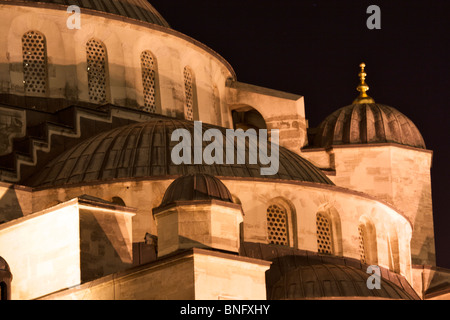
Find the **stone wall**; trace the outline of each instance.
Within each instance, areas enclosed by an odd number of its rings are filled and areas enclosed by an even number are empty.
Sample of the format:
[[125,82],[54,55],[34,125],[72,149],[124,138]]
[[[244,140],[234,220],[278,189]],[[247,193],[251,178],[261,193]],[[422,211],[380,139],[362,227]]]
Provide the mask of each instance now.
[[[93,38],[98,39],[106,46],[108,78],[107,84],[108,102],[120,106],[133,107],[144,106],[144,97],[140,55],[145,50],[149,50],[157,60],[157,108],[163,115],[184,118],[185,93],[183,75],[184,66],[189,66],[195,73],[200,120],[206,122],[224,126],[229,116],[225,104],[225,85],[226,79],[234,77],[234,73],[229,65],[217,54],[202,44],[174,30],[141,23],[131,23],[133,20],[110,19],[81,12],[81,29],[68,29],[66,23],[70,15],[64,10],[0,4],[0,29],[5,31],[0,34],[0,93],[25,96],[23,69],[22,36],[31,29],[44,35],[47,49],[48,79],[48,89],[45,95],[32,95],[67,99],[73,101],[89,102],[86,47],[86,42]],[[222,118],[209,111],[218,102]]]
[[79,220],[78,211],[74,203],[49,210],[43,211],[15,221],[0,225],[0,251],[2,255],[8,262],[13,276],[11,298],[14,300],[33,299],[51,292],[79,284],[81,279],[79,244]]
[[204,250],[194,249],[162,259],[154,263],[146,265],[94,281],[84,285],[47,296],[43,298],[49,300],[80,299],[91,300],[209,300],[227,299],[250,300],[262,300],[266,298],[265,273],[270,266],[269,262],[253,259],[239,257],[232,255]]
[[132,265],[132,254],[131,215],[125,215],[121,212],[115,212],[112,210],[104,210],[97,208],[84,207],[85,209],[80,209],[80,262],[82,271],[81,278],[82,282],[93,280],[112,273],[127,269]]
[[0,224],[6,222],[26,216],[33,212],[32,203],[32,189],[27,187],[0,182]]
[[123,210],[113,210],[102,207],[101,204],[86,204],[82,199],[74,199],[69,201],[9,222],[0,225],[0,251],[9,264],[13,278],[11,299],[32,299],[100,277],[132,267],[131,213]]
[[369,146],[363,145],[336,147],[325,150],[304,150],[303,156],[318,166],[334,173],[328,176],[335,184],[349,189],[363,192],[390,203],[400,210],[411,222],[414,228],[411,246],[413,264],[436,264],[435,255],[434,235],[430,171],[432,158],[432,152],[430,151],[390,144]]
[[280,145],[298,154],[306,142],[307,136],[306,132],[307,126],[305,117],[304,100],[302,96],[291,94],[234,81],[227,81],[227,104],[231,110],[241,108],[245,106],[251,107],[260,113],[264,119],[268,129],[278,129],[279,133]]
[[20,110],[16,109],[0,107],[0,156],[10,153],[12,150],[12,142],[14,138],[19,138],[25,136],[26,130],[26,115],[24,110]]
[[[358,225],[364,220],[369,220],[376,230],[378,264],[401,273],[410,279],[411,255],[410,245],[412,228],[409,221],[392,207],[369,196],[338,187],[311,183],[232,179],[221,179],[233,195],[237,202],[241,202],[244,214],[243,231],[244,241],[268,243],[267,208],[274,202],[287,208],[289,245],[297,248],[317,252],[318,248],[316,228],[316,216],[318,212],[329,212],[340,231],[335,235],[336,247],[336,254],[357,259],[360,259]],[[42,210],[53,200],[65,201],[81,194],[87,194],[110,201],[114,197],[120,197],[128,207],[136,207],[136,214],[133,218],[133,242],[142,242],[147,232],[157,236],[156,222],[152,213],[152,209],[159,206],[171,179],[163,180],[154,179],[152,180],[140,180],[78,186],[67,185],[63,188],[48,189],[37,191],[33,194],[33,207]]]

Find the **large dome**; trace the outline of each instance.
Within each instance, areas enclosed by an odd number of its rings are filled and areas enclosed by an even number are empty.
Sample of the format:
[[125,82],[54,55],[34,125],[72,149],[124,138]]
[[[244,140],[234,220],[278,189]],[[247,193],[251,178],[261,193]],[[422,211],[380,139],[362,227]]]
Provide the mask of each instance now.
[[364,144],[381,143],[395,143],[412,147],[426,149],[422,135],[412,121],[399,111],[392,107],[380,104],[372,103],[356,103],[337,110],[325,119],[320,125],[313,141],[313,147],[324,148],[336,145]]
[[71,5],[76,5],[80,7],[83,14],[83,9],[91,10],[103,13],[111,14],[159,25],[165,27],[170,27],[166,21],[147,0],[119,0],[115,1],[111,0],[85,0],[81,1],[59,0],[4,0],[1,2],[10,2],[15,4],[19,4],[38,6],[43,6],[53,8],[61,8],[67,11],[67,7]]
[[[144,177],[167,176],[180,176],[194,173],[203,173],[221,177],[237,177],[281,179],[320,183],[334,185],[318,168],[298,155],[282,147],[279,150],[279,169],[277,174],[264,176],[260,174],[261,164],[255,164],[226,164],[201,165],[191,164],[176,165],[171,161],[172,148],[180,143],[178,141],[172,142],[171,137],[173,131],[177,129],[186,129],[194,138],[194,121],[175,120],[157,120],[129,125],[99,134],[84,141],[65,152],[47,164],[26,182],[27,185],[36,186],[60,186],[71,183],[83,183],[97,181],[108,181],[116,179]],[[226,139],[226,129],[210,125],[202,124],[203,133],[208,129],[219,129]],[[249,155],[249,143],[246,143],[246,154]],[[192,143],[190,154],[194,155],[194,144]],[[203,142],[204,149],[210,142]],[[227,154],[225,142],[223,154]],[[235,144],[235,155],[237,155],[237,144]]]

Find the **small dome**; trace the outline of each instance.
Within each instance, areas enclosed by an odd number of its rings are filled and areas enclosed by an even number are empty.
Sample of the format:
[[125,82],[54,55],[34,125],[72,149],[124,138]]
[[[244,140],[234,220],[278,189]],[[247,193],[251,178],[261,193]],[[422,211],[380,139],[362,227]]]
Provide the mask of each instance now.
[[14,3],[24,3],[35,6],[56,7],[60,7],[65,10],[71,5],[77,5],[82,9],[83,14],[83,9],[96,11],[104,13],[112,14],[154,24],[165,27],[170,27],[166,21],[148,1],[144,0],[122,0],[118,1],[106,0],[85,0],[81,1],[59,0],[7,0]]
[[[185,120],[156,120],[133,124],[107,131],[86,139],[47,163],[26,181],[22,181],[26,185],[37,187],[62,186],[73,183],[88,183],[98,181],[111,181],[116,179],[158,177],[174,177],[198,173],[208,174],[219,177],[226,177],[293,180],[334,185],[322,171],[300,156],[280,146],[279,151],[279,171],[273,175],[262,175],[260,171],[262,163],[228,164],[224,163],[220,164],[214,163],[210,165],[183,164],[178,165],[172,162],[171,158],[172,150],[179,142],[171,141],[172,133],[178,129],[186,129],[194,138],[195,134],[194,122]],[[223,141],[226,141],[226,129],[202,123],[202,135],[209,129],[219,130],[223,135]],[[245,144],[245,155],[249,154],[253,147],[258,151],[259,144],[254,142]],[[223,143],[223,154],[227,155],[226,143]],[[191,146],[191,154],[195,155],[194,142]],[[234,156],[238,154],[237,144],[235,144]],[[203,142],[204,149],[210,142]]]
[[168,205],[177,201],[211,200],[218,200],[233,203],[231,194],[225,185],[216,177],[206,174],[191,174],[180,177],[173,181],[166,191],[160,207]]
[[324,148],[336,145],[366,144],[379,143],[394,143],[424,149],[426,148],[422,135],[412,121],[393,107],[375,103],[356,103],[337,110],[325,119],[320,125],[314,138],[312,146],[318,148]]
[[245,242],[241,245],[240,254],[245,257],[264,260],[273,262],[266,274],[267,299],[272,300],[283,299],[338,298],[354,297],[359,299],[374,298],[420,300],[416,292],[404,276],[380,266],[381,276],[381,289],[369,290],[367,286],[367,280],[372,274],[366,273],[369,265],[361,263],[360,259],[330,255],[324,255],[314,252],[277,245],[259,243]]
[[270,298],[271,300],[289,299],[341,298],[350,297],[359,299],[364,298],[393,299],[411,300],[416,299],[396,285],[385,279],[381,279],[381,288],[374,290],[367,289],[367,280],[372,275],[360,270],[349,266],[329,264],[314,264],[300,266],[283,275],[279,281],[273,286]]

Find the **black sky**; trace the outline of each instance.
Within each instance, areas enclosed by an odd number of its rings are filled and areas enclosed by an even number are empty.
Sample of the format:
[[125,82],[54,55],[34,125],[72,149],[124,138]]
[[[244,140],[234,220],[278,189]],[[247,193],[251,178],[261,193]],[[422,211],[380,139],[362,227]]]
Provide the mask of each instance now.
[[[221,55],[233,66],[239,81],[302,95],[305,99],[306,115],[312,127],[316,126],[328,115],[339,108],[350,104],[357,95],[355,89],[358,83],[359,62],[366,62],[367,82],[370,87],[369,95],[377,102],[394,107],[410,118],[420,130],[429,149],[433,150],[432,186],[438,266],[450,268],[450,215],[447,202],[450,198],[450,193],[448,188],[450,155],[447,145],[449,137],[449,119],[450,23],[450,0],[406,1],[386,1],[342,0],[336,1],[284,0],[149,0],[166,19],[173,28],[192,37],[213,49]],[[366,13],[368,5],[378,5],[381,10],[381,30],[369,30],[365,24],[370,15]]]

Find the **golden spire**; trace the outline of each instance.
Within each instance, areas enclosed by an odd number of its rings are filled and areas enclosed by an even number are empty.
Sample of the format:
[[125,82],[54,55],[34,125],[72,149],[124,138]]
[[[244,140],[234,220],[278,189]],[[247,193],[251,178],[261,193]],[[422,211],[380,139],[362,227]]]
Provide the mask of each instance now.
[[361,63],[360,66],[361,70],[359,74],[360,82],[360,83],[357,88],[357,91],[361,94],[354,100],[353,104],[355,104],[375,103],[375,102],[372,98],[368,96],[366,92],[369,90],[369,86],[366,84],[365,79],[367,75],[365,71],[365,67],[366,67],[365,63]]

